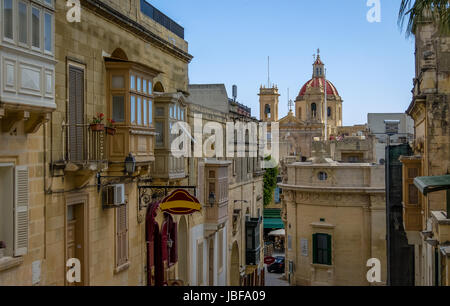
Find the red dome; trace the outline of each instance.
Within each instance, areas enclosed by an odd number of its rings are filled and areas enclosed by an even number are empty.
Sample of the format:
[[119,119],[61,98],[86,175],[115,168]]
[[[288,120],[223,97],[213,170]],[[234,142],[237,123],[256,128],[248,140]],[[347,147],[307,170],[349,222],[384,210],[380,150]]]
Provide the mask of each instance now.
[[[323,88],[324,80],[324,78],[313,78],[304,84],[304,85],[301,89],[299,94],[297,98],[299,98],[304,95],[305,95],[307,89],[312,87],[313,88]],[[328,80],[327,81],[327,95],[333,95],[337,96],[339,95],[337,90],[333,84]]]

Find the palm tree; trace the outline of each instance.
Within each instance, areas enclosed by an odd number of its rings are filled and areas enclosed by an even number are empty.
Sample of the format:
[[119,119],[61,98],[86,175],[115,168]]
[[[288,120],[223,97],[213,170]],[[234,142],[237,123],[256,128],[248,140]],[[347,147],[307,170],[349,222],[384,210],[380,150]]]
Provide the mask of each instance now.
[[405,22],[407,19],[407,24],[406,31],[407,35],[414,34],[417,28],[418,23],[422,21],[428,21],[430,20],[437,25],[437,27],[442,34],[450,34],[450,0],[402,0],[400,6],[398,22],[400,27],[403,28]]

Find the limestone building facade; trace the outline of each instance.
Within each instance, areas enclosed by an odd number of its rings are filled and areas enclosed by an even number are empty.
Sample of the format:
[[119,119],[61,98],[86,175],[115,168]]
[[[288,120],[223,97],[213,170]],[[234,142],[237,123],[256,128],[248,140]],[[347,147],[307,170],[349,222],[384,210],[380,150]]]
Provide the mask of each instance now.
[[386,235],[384,173],[384,167],[367,163],[340,163],[327,158],[324,147],[318,147],[310,161],[289,163],[286,167],[287,171],[283,183],[278,184],[283,190],[282,198],[283,214],[286,231],[286,274],[291,285],[309,286],[320,285],[343,285],[364,286],[370,284],[366,277],[368,270],[367,263],[372,257],[379,260],[381,272],[381,285],[386,283]]
[[[9,228],[0,232],[0,240],[7,240],[7,256],[0,259],[0,285],[16,284],[27,285],[69,285],[66,276],[68,258],[78,258],[81,266],[81,285],[164,285],[183,278],[181,270],[186,268],[188,252],[176,240],[177,233],[183,238],[189,227],[189,216],[170,217],[143,200],[140,187],[149,183],[166,186],[184,184],[186,175],[185,162],[169,158],[166,150],[170,120],[186,120],[185,97],[188,87],[188,65],[191,60],[183,28],[173,22],[163,23],[169,18],[145,1],[100,0],[81,0],[81,22],[69,22],[66,16],[68,9],[64,0],[18,1],[2,0],[2,7],[7,7],[9,27],[3,31],[1,53],[2,59],[2,75],[7,74],[6,92],[1,95],[0,118],[2,125],[0,162],[1,179],[10,190],[18,190],[19,199],[9,199],[2,218],[8,218],[13,204],[22,206],[21,228]],[[27,33],[20,25],[22,21],[34,26],[36,19],[40,30]],[[20,238],[11,236],[14,231],[20,234]],[[106,124],[114,135],[106,133]]]
[[450,170],[450,126],[449,122],[450,94],[450,37],[439,33],[433,23],[427,19],[419,24],[415,33],[415,64],[416,68],[414,81],[413,98],[411,103],[406,111],[414,120],[415,137],[413,145],[414,156],[402,157],[403,169],[403,218],[409,244],[414,246],[415,260],[415,284],[427,286],[438,285],[450,286],[450,265],[449,238],[446,233],[450,231],[450,219],[446,205],[446,192],[442,191],[423,196],[414,185],[414,179],[418,177],[439,176],[448,174]]
[[[196,221],[196,226],[192,228],[192,243],[198,240],[203,247],[203,253],[218,241],[223,241],[225,245],[216,249],[218,255],[202,262],[197,255],[197,261],[191,261],[192,269],[200,272],[191,274],[196,285],[206,284],[239,286],[244,285],[264,285],[263,241],[262,226],[263,202],[262,198],[263,180],[260,159],[248,156],[230,158],[222,151],[222,157],[217,156],[216,146],[219,139],[217,130],[212,130],[215,138],[214,142],[207,145],[212,155],[208,158],[189,158],[189,179],[191,183],[198,182],[199,189],[203,196],[199,197],[200,201],[205,203],[205,217]],[[256,119],[251,117],[250,109],[228,97],[224,84],[191,84],[189,88],[189,124],[193,132],[195,116],[201,115],[201,122],[205,131],[207,127],[220,126],[225,135],[227,122],[258,123]],[[221,189],[226,196],[222,207],[214,202],[211,207],[208,203],[210,194],[218,195],[217,188]],[[213,177],[221,167],[223,172],[220,182]],[[217,276],[212,280],[206,273],[212,269]],[[203,136],[204,143],[210,137],[210,133],[205,132]],[[198,251],[194,250],[193,255],[202,250],[201,247]],[[202,273],[206,277],[198,278]],[[223,264],[216,264],[223,259]],[[236,132],[236,143],[238,141]]]
[[48,122],[56,108],[55,76],[57,63],[55,45],[55,2],[51,0],[32,1],[0,0],[2,26],[0,30],[0,196],[0,239],[4,247],[0,256],[0,286],[10,284],[32,285],[40,282],[40,275],[32,275],[32,269],[40,271],[42,259],[46,256],[45,200],[44,187],[48,173],[46,166],[49,157],[44,150],[49,141],[45,137],[49,129]]

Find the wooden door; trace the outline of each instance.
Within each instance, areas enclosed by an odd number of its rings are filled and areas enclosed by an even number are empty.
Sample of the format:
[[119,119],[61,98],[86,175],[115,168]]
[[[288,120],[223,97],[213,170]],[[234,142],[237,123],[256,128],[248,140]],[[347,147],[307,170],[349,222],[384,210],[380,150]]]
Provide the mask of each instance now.
[[210,240],[209,245],[209,286],[214,286],[214,240]]
[[66,252],[67,256],[66,261],[69,259],[74,258],[78,259],[80,262],[81,282],[77,283],[67,283],[67,285],[72,286],[84,286],[84,273],[85,269],[84,264],[84,251],[85,247],[84,242],[84,217],[83,204],[78,205],[74,205],[68,206],[67,213],[67,225]]

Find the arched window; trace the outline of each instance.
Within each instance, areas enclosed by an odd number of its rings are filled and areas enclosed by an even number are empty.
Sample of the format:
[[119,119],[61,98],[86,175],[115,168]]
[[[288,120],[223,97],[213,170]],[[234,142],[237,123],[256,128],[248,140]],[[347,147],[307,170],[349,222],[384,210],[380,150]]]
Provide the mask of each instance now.
[[155,83],[153,90],[155,92],[165,92],[164,89],[163,84],[162,86],[161,82],[156,82],[158,83]]
[[328,178],[328,174],[325,172],[322,171],[318,173],[318,179],[321,181],[326,181]]
[[271,108],[269,104],[266,104],[265,107],[265,112],[264,110],[266,118],[271,118]]
[[112,58],[115,58],[124,60],[128,60],[128,58],[126,54],[121,48],[116,48],[118,49],[115,49],[111,55]]
[[311,109],[312,117],[315,118],[316,116],[317,111],[317,107],[316,103],[312,103],[311,105]]
[[327,110],[327,115],[330,119],[332,116],[332,111],[331,107],[328,107]]

